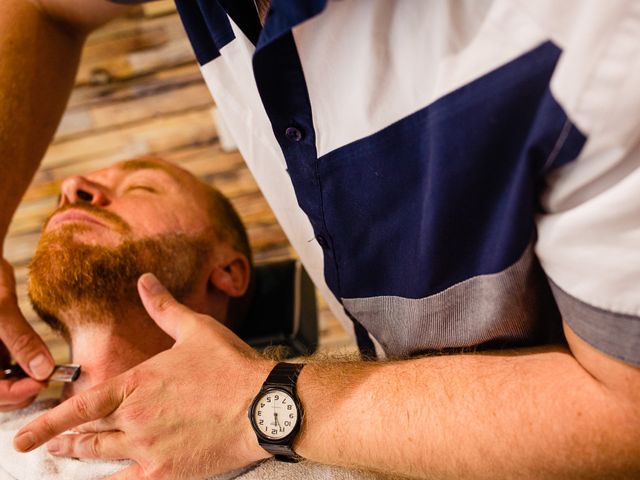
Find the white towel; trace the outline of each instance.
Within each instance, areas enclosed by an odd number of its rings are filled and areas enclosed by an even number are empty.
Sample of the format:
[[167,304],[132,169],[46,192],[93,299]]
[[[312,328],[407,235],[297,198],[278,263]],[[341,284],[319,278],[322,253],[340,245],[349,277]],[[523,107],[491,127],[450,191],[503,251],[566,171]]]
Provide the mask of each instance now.
[[[38,401],[26,408],[19,411],[0,413],[0,480],[96,480],[105,478],[131,464],[129,461],[104,461],[73,459],[52,456],[47,452],[46,445],[27,453],[19,453],[13,449],[13,438],[19,429],[44,412],[57,404],[55,399]],[[232,478],[240,480],[298,480],[302,479],[315,480],[378,480],[392,477],[384,477],[369,473],[351,470],[304,461],[296,464],[283,463],[270,459],[242,470],[215,477],[210,480],[227,480]]]

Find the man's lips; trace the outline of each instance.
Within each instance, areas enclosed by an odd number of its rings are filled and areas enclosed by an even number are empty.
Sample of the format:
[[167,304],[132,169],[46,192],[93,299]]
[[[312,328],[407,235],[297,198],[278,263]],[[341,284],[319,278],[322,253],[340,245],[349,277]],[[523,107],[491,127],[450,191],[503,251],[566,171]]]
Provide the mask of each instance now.
[[104,223],[87,213],[79,210],[71,209],[59,214],[53,216],[47,225],[46,230],[49,230],[61,223],[71,221],[77,221],[96,224],[106,228],[106,226]]

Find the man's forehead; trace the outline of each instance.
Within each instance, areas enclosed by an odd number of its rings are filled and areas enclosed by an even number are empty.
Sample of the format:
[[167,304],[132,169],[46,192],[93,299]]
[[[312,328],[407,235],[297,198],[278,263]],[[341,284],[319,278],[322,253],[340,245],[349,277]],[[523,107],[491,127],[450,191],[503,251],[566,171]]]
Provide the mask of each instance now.
[[108,167],[88,174],[88,177],[110,177],[115,174],[119,176],[124,173],[126,176],[135,172],[147,170],[160,171],[171,177],[171,179],[182,185],[188,185],[196,179],[192,174],[178,166],[162,160],[153,158],[143,158],[141,159],[135,159],[119,162]]
[[147,159],[135,159],[131,160],[128,160],[114,165],[114,167],[125,172],[143,170],[161,170],[177,180],[182,180],[185,176],[192,177],[189,173],[177,166],[164,161]]

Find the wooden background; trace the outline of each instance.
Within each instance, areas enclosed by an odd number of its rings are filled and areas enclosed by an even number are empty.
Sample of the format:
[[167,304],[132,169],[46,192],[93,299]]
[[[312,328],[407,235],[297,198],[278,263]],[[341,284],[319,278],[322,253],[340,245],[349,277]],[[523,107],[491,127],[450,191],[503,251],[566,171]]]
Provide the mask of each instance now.
[[[58,131],[31,186],[17,212],[5,244],[5,253],[16,269],[19,302],[27,317],[51,347],[57,361],[67,361],[67,346],[37,318],[30,307],[26,291],[27,266],[36,245],[42,223],[55,206],[61,180],[71,175],[87,173],[118,161],[146,154],[158,154],[179,164],[218,188],[230,198],[245,222],[257,263],[294,257],[294,253],[238,152],[222,148],[215,121],[215,105],[202,79],[191,48],[172,1],[161,1],[134,8],[130,14],[114,21],[90,36],[84,52],[72,97]],[[319,297],[321,352],[351,352],[356,349],[353,343]]]

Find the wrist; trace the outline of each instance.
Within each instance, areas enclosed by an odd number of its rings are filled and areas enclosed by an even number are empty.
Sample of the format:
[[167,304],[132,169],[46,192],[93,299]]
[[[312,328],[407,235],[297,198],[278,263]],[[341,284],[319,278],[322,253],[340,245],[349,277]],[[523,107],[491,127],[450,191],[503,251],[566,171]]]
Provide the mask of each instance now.
[[298,379],[298,394],[305,412],[300,431],[293,445],[294,451],[304,458],[316,462],[337,465],[353,465],[354,445],[364,445],[363,441],[367,436],[364,432],[368,427],[367,412],[372,411],[374,407],[374,392],[367,383],[368,379],[373,373],[372,369],[380,366],[361,362],[344,361],[346,362],[319,362],[309,363],[302,371]]
[[279,461],[296,463],[302,459],[293,449],[293,443],[298,435],[304,414],[304,410],[299,400],[296,390],[297,379],[305,363],[277,362],[264,381],[258,393],[254,398],[247,412],[250,423],[255,434],[257,443],[265,450]]
[[310,447],[310,415],[313,414],[309,411],[310,401],[309,389],[311,381],[312,371],[316,365],[311,364],[307,364],[305,368],[300,373],[298,379],[297,392],[304,409],[305,413],[302,418],[301,428],[293,444],[293,450],[303,458],[312,460],[312,453]]

